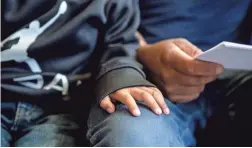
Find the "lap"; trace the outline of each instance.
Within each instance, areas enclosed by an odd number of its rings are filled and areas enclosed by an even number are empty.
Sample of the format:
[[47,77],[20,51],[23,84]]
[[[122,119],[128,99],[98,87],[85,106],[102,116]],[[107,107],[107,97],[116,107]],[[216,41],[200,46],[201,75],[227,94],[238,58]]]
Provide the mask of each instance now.
[[42,146],[46,147],[49,146],[76,146],[76,138],[79,132],[79,125],[77,121],[77,116],[72,113],[63,113],[50,110],[44,108],[44,107],[33,104],[26,102],[19,102],[11,101],[7,102],[2,102],[1,111],[1,141],[2,145],[17,146],[25,147],[27,146],[31,147]]
[[23,147],[30,146],[37,147],[35,146],[50,147],[73,146],[75,146],[76,145],[75,138],[78,134],[77,134],[79,127],[74,120],[75,120],[73,116],[71,115],[61,114],[57,114],[59,115],[49,115],[38,120],[34,125],[28,126],[21,131],[20,133],[21,135],[19,139],[15,141],[14,146],[19,146]]
[[246,143],[251,143],[248,138],[246,133],[251,133],[252,129],[250,120],[248,120],[248,116],[251,114],[250,107],[252,103],[252,71],[245,71],[227,70],[218,78],[216,82],[209,84],[205,93],[206,95],[211,102],[215,108],[214,113],[209,120],[207,127],[204,131],[205,132],[201,137],[201,146],[234,146],[249,145]]
[[171,111],[170,115],[156,115],[151,111],[143,104],[139,104],[141,112],[141,116],[137,117],[133,117],[128,111],[124,105],[117,105],[116,112],[112,114],[108,114],[97,106],[94,106],[91,111],[88,123],[88,128],[89,128],[87,136],[90,141],[92,145],[99,146],[191,146],[195,145],[194,131],[195,125],[195,120],[202,126],[204,126],[206,122],[205,98],[204,97],[192,102],[184,104],[174,104],[167,100],[166,101]]
[[[252,83],[252,76],[251,72],[235,72],[229,71],[223,75],[215,82],[209,85],[203,95],[193,102],[182,104],[174,104],[167,100],[166,101],[171,111],[170,115],[164,115],[158,116],[153,113],[143,105],[139,106],[142,113],[140,117],[132,117],[124,105],[117,105],[117,109],[115,113],[111,114],[108,114],[97,106],[99,105],[94,106],[91,111],[88,123],[88,132],[87,137],[90,141],[92,145],[99,146],[194,146],[196,142],[194,135],[196,127],[204,128],[207,120],[215,109],[215,105],[219,104],[228,106],[233,100],[223,99],[227,96],[236,96],[236,101],[241,97],[248,100],[252,93],[249,90]],[[235,95],[235,92],[241,96]],[[223,109],[221,109],[222,113]]]
[[12,140],[11,134],[6,130],[7,129],[2,126],[1,129],[1,147],[9,147]]

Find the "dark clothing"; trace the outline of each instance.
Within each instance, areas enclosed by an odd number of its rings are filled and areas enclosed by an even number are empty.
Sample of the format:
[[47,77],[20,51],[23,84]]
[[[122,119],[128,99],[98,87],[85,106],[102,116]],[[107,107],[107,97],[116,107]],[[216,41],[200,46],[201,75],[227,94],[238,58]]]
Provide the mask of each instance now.
[[[138,9],[138,1],[134,0],[121,1],[113,0],[82,0],[78,1],[66,0],[59,0],[55,1],[49,0],[28,0],[24,1],[16,0],[12,1],[8,0],[2,1],[2,40],[1,47],[2,57],[1,59],[2,67],[1,71],[2,77],[1,87],[3,95],[3,100],[8,99],[9,95],[21,95],[28,100],[33,100],[38,99],[34,102],[43,102],[46,96],[50,101],[65,98],[64,96],[71,96],[76,89],[76,86],[85,85],[92,87],[92,84],[97,84],[94,94],[96,94],[96,98],[100,99],[112,92],[121,88],[143,85],[146,86],[154,86],[147,81],[139,63],[134,60],[135,50],[138,44],[135,33],[140,21]],[[87,84],[80,82],[90,78],[90,73],[95,81]],[[124,79],[126,77],[131,79]]]
[[161,40],[175,38],[185,38],[196,45],[204,51],[214,46],[223,41],[229,41],[247,44],[251,43],[252,21],[252,10],[248,11],[249,7],[252,9],[252,0],[241,0],[243,1],[235,0],[213,0],[210,2],[207,0],[191,0],[187,1],[181,0],[141,0],[140,2],[141,18],[142,19],[141,24],[140,31],[148,43],[152,43],[157,42]]
[[[185,38],[197,46],[204,51],[209,49],[223,41],[228,41],[246,44],[252,44],[252,0],[244,0],[240,1],[236,0],[191,0],[187,1],[183,0],[140,0],[141,19],[140,32],[148,43],[154,43],[162,40],[174,38]],[[248,117],[251,112],[248,104],[251,104],[251,89],[252,81],[251,80],[252,72],[243,72],[225,71],[223,75],[216,81],[207,85],[201,97],[197,98],[196,102],[200,102],[206,106],[199,105],[194,109],[187,110],[188,113],[200,112],[204,114],[203,118],[195,117],[192,122],[185,120],[184,124],[190,123],[191,134],[184,134],[177,139],[186,136],[190,138],[181,141],[182,145],[191,141],[195,139],[196,132],[198,145],[208,146],[225,145],[223,146],[238,145],[251,145],[251,141],[246,134],[252,131]],[[171,110],[171,112],[180,111],[185,115],[181,106],[176,109]],[[173,126],[173,130],[177,123],[181,126],[181,122],[171,123],[173,122],[165,123]],[[177,133],[172,133],[170,137],[176,137]],[[206,97],[206,102],[202,101],[202,96]],[[215,113],[207,116],[209,111]],[[191,101],[184,106],[190,106]],[[180,117],[180,112],[175,114]],[[184,126],[179,127],[184,131]],[[206,128],[199,125],[207,125]],[[176,107],[181,105],[175,104]],[[169,106],[174,106],[173,104]]]
[[108,94],[122,88],[133,86],[154,86],[147,81],[139,63],[135,59],[135,51],[138,46],[138,42],[135,35],[137,28],[139,27],[140,19],[137,0],[3,0],[1,10],[2,14],[1,35],[3,40],[1,42],[1,89],[2,93],[1,100],[1,120],[2,124],[1,129],[1,146],[76,146],[77,130],[81,131],[79,127],[80,123],[76,121],[75,115],[83,114],[87,114],[87,107],[90,102],[90,98],[99,101]]
[[[216,140],[221,141],[223,145],[223,141],[228,142],[224,146],[237,145],[237,140],[239,145],[250,146],[243,141],[250,141],[251,127],[251,122],[248,121],[251,113],[251,102],[252,95],[251,91],[252,85],[252,72],[243,72],[225,71],[225,73],[215,82],[208,86],[202,94],[197,99],[187,103],[173,103],[167,98],[165,100],[170,110],[170,115],[163,114],[159,116],[155,115],[145,104],[138,103],[142,115],[136,118],[131,116],[124,104],[117,104],[115,113],[108,114],[97,105],[94,105],[91,111],[88,123],[88,130],[87,137],[90,141],[92,146],[107,146],[116,147],[123,146],[127,147],[148,146],[158,147],[159,146],[170,147],[203,146],[220,146],[221,144],[215,144]],[[224,40],[229,41],[248,43],[251,33],[251,15],[246,15],[249,5],[251,1],[247,0],[152,0],[140,0],[140,8],[142,16],[140,31],[148,43],[152,43],[171,38],[186,38],[204,50],[206,50]],[[209,118],[212,118],[213,112],[218,115],[213,125],[217,125],[214,131],[211,129],[203,133],[208,125]],[[234,129],[234,119],[238,118],[238,128]],[[232,138],[228,136],[232,134],[237,135]],[[242,138],[246,134],[246,138]]]

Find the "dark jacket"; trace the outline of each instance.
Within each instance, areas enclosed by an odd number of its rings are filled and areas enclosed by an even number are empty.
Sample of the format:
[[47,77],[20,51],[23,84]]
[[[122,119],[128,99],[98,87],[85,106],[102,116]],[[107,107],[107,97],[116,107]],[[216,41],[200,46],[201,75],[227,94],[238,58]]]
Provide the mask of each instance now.
[[[47,98],[62,99],[62,96],[71,96],[77,86],[86,85],[93,88],[97,99],[100,99],[112,92],[121,88],[132,86],[154,86],[145,79],[145,75],[141,69],[141,65],[135,60],[135,51],[138,45],[135,33],[138,27],[140,20],[137,0],[3,0],[1,9],[2,13],[1,36],[2,36],[1,47],[1,62],[2,66],[1,71],[2,76],[1,80],[2,100],[6,99],[9,100],[8,94],[19,96],[18,99],[36,100],[38,97],[42,101]],[[86,80],[91,80],[91,83],[86,83]]]
[[149,43],[153,43],[161,40],[175,38],[185,38],[192,42],[203,50],[206,50],[214,46],[223,41],[229,41],[247,44],[251,44],[252,20],[252,0],[140,0],[141,19],[140,32]]

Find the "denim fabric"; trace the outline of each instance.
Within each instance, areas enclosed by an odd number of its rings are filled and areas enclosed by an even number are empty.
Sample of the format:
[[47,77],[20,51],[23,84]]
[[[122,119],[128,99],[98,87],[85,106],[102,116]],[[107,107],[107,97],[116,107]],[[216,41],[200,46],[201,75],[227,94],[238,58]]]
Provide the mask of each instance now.
[[[208,119],[214,112],[217,105],[222,105],[232,103],[233,100],[224,99],[226,95],[237,89],[250,79],[252,79],[252,73],[232,72],[226,71],[216,82],[209,85],[198,99],[189,103],[179,104],[175,104],[166,99],[166,101],[171,111],[170,115],[156,115],[143,104],[139,104],[141,113],[141,117],[132,117],[125,106],[119,103],[115,113],[109,114],[104,111],[97,105],[93,106],[89,117],[87,139],[90,140],[92,146],[169,146],[196,146],[197,142],[195,136],[195,131],[200,131],[204,130]],[[245,98],[244,101],[245,101],[251,98]],[[241,99],[240,97],[235,99]]]
[[117,105],[117,111],[113,114],[109,115],[105,112],[101,110],[98,106],[93,107],[90,114],[90,118],[88,126],[89,130],[87,136],[93,146],[99,146],[154,146],[178,146],[195,145],[194,132],[195,126],[194,122],[196,121],[203,126],[205,125],[206,116],[205,111],[205,107],[200,106],[204,104],[200,102],[205,100],[202,96],[201,101],[196,101],[189,103],[176,105],[167,100],[166,101],[171,111],[170,115],[165,115],[163,114],[159,116],[150,111],[145,105],[140,105],[141,117],[134,117],[130,115],[124,105]]
[[7,147],[8,146],[16,146],[27,147],[25,146],[34,147],[41,146],[45,147],[68,146],[75,146],[75,139],[77,131],[79,128],[75,120],[74,116],[67,114],[49,114],[43,109],[41,107],[24,102],[2,102],[1,105],[1,146]]

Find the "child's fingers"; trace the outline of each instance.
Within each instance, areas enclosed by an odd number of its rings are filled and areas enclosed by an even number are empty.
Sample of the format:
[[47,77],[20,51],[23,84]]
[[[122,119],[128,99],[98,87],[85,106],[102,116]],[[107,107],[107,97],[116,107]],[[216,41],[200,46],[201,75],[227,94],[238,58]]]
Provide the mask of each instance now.
[[142,87],[138,88],[146,91],[150,93],[154,98],[158,104],[160,106],[162,110],[165,114],[169,114],[170,111],[165,102],[164,98],[162,94],[157,88],[147,87]]
[[130,112],[135,116],[140,116],[141,113],[134,99],[129,93],[128,91],[120,90],[116,92],[111,94],[110,96],[111,98],[120,102],[127,106]]
[[109,96],[106,96],[100,103],[100,107],[105,110],[109,113],[113,113],[115,111],[115,107],[111,100]]
[[130,92],[130,93],[132,96],[133,97],[137,100],[142,101],[149,107],[150,107],[152,111],[158,115],[160,115],[162,112],[161,108],[159,106],[153,96],[148,92],[135,87],[136,88],[129,88]]

